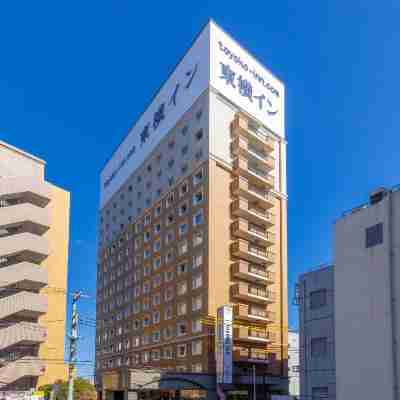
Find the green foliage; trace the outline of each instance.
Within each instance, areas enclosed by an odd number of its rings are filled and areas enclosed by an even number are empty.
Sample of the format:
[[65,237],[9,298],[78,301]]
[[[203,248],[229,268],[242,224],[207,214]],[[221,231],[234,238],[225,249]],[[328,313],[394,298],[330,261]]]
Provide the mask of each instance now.
[[[97,394],[94,385],[87,380],[83,378],[76,378],[74,381],[74,400],[96,400]],[[58,391],[54,399],[55,400],[67,400],[68,392],[68,382],[62,381],[58,381],[54,383],[59,386]],[[46,384],[38,389],[45,392],[45,398],[48,399],[50,398],[50,393],[52,389],[53,385],[51,384]]]

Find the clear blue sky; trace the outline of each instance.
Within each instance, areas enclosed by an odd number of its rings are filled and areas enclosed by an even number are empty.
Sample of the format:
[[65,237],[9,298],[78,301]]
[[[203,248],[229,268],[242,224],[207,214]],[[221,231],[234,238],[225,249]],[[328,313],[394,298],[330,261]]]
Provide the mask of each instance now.
[[[98,175],[103,164],[206,21],[211,17],[287,84],[286,120],[288,144],[289,240],[289,298],[292,299],[294,282],[299,273],[331,259],[332,222],[345,210],[365,201],[369,191],[380,185],[390,186],[399,183],[400,86],[399,81],[400,3],[394,0],[334,1],[258,1],[254,2],[214,1],[191,2],[173,1],[144,2],[135,0],[35,1],[2,1],[0,8],[1,61],[0,66],[0,138],[48,160],[47,179],[72,192],[69,286],[71,290],[82,289],[95,294],[96,246],[96,212],[98,205]],[[85,360],[94,356],[93,329],[84,328],[80,356]],[[91,299],[81,301],[81,310],[86,316],[95,317],[95,301]],[[290,325],[297,326],[296,309],[290,307]]]

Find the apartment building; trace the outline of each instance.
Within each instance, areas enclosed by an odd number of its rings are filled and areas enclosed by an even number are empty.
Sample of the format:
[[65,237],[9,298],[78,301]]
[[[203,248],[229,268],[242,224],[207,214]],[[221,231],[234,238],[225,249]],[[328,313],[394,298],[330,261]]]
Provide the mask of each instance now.
[[330,265],[323,265],[300,276],[296,290],[296,299],[299,306],[299,322],[300,340],[299,344],[300,364],[300,399],[323,399],[336,400],[335,327],[334,319],[335,301],[334,278],[334,267]]
[[233,305],[233,375],[222,390],[249,390],[250,370],[256,369],[257,390],[264,394],[287,390],[287,337],[286,142],[284,136],[284,85],[211,20],[202,30],[193,44],[106,164],[101,174],[100,192],[97,303],[96,367],[98,388],[104,395],[117,397],[128,391],[138,390],[138,380],[143,396],[151,390],[179,391],[206,392],[209,397],[216,396],[215,321],[218,307]]
[[69,193],[53,185],[45,180],[45,162],[0,140],[0,279],[1,283],[0,300],[0,392],[27,391],[59,379],[66,379],[67,369],[63,363],[65,330],[68,241],[69,235]]
[[288,366],[289,388],[289,394],[295,399],[299,398],[300,394],[300,357],[299,350],[300,352],[299,339],[299,332],[293,329],[289,329],[288,334]]

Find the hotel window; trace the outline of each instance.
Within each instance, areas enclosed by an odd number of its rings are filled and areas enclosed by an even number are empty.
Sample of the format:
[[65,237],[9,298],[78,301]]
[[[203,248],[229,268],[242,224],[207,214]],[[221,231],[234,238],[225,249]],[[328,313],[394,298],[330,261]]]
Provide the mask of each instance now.
[[160,286],[161,284],[162,278],[161,280],[161,276],[162,275],[158,274],[157,275],[153,277],[152,282],[153,280],[153,288],[156,288]]
[[148,259],[151,255],[151,251],[149,249],[145,249],[143,255],[144,253],[144,259]]
[[158,294],[153,295],[153,306],[157,306],[160,305],[161,301],[161,297],[160,293],[156,293]]
[[203,255],[204,254],[200,253],[193,256],[193,268],[197,268],[201,266],[203,263]]
[[150,231],[145,231],[144,234],[144,241],[145,243],[149,242],[151,238]]
[[150,284],[149,282],[145,282],[143,285],[143,294],[146,294],[150,292]]
[[[156,361],[160,360],[160,351],[158,350],[152,350],[152,360]],[[154,342],[154,338],[153,336],[153,340]]]
[[202,331],[202,325],[201,320],[202,319],[198,318],[194,320],[192,320],[192,333],[198,333]]
[[174,297],[173,289],[170,287],[165,290],[164,295],[165,301],[171,301]]
[[178,358],[182,358],[186,357],[187,351],[187,345],[185,344],[178,344],[177,347],[177,356]]
[[327,290],[325,289],[322,289],[310,292],[310,308],[313,309],[317,309],[322,307],[326,305],[327,303]]
[[153,267],[154,271],[158,270],[161,266],[161,257],[156,257],[153,261]]
[[174,276],[174,272],[170,270],[171,271],[165,271],[164,276],[165,282],[169,282],[173,280]]
[[312,390],[312,400],[320,400],[329,399],[328,393],[329,395],[328,388],[329,387],[313,387]]
[[193,341],[191,345],[192,351],[192,355],[201,355],[202,353],[202,341],[200,340],[195,340],[197,341]]
[[196,226],[197,226],[203,223],[204,221],[204,214],[203,209],[201,209],[193,215],[193,225]]
[[133,322],[132,329],[135,330],[139,330],[141,325],[140,320],[134,320]]
[[134,289],[134,297],[136,298],[140,296],[141,289],[140,286],[136,286]]
[[138,336],[134,336],[132,339],[132,347],[139,347],[140,343],[140,338]]
[[200,129],[195,135],[197,141],[200,141],[203,137],[203,129]]
[[146,265],[145,267],[144,265],[143,272],[143,276],[147,277],[148,276],[150,275],[151,271],[150,266]]
[[201,169],[197,171],[193,177],[193,184],[196,185],[200,183],[203,180],[204,174],[203,168],[201,168]]
[[157,223],[154,227],[154,232],[156,235],[160,233],[161,231],[161,223]]
[[166,219],[166,226],[167,226],[171,225],[174,221],[174,216],[173,214],[169,214]]
[[139,237],[135,239],[135,249],[136,249],[140,248],[141,244],[141,238]]
[[184,201],[186,202],[181,203],[179,207],[179,216],[182,216],[186,214],[188,210],[189,206],[188,201]]
[[174,182],[175,182],[175,178],[174,176],[170,176],[168,179],[168,184],[170,187],[173,186]]
[[187,283],[186,281],[182,281],[177,284],[177,294],[179,295],[183,295],[187,293]]
[[167,264],[173,260],[173,249],[172,249],[168,250],[168,251],[165,257],[165,261]]
[[164,312],[164,319],[167,320],[171,319],[173,316],[173,310],[172,306],[170,306],[166,308]]
[[151,216],[152,215],[148,214],[146,216],[145,214],[144,220],[144,224],[145,226],[150,224],[151,222]]
[[141,309],[141,304],[142,303],[138,302],[133,304],[133,308],[132,310],[134,314],[136,314],[140,313]]
[[136,267],[140,265],[141,263],[141,257],[139,254],[135,256],[135,265]]
[[197,364],[192,364],[192,372],[195,373],[201,373],[202,371],[202,364],[200,363],[195,363]]
[[186,146],[183,146],[181,150],[181,154],[184,155],[188,153],[188,149],[189,149],[188,145],[184,145]]
[[193,297],[192,300],[192,311],[197,311],[201,309],[202,307],[202,298],[200,294],[199,296]]
[[150,300],[147,298],[146,297],[143,301],[143,311],[148,311],[150,308]]
[[155,311],[154,313],[153,311],[153,324],[158,324],[160,321],[160,313],[159,311]]
[[182,336],[187,334],[187,329],[186,322],[178,322],[177,325],[177,336]]
[[188,224],[186,223],[181,223],[179,226],[179,235],[181,236],[187,234],[188,230]]
[[187,272],[188,270],[188,265],[187,261],[182,261],[184,262],[180,262],[177,266],[177,274],[180,275]]
[[183,240],[178,243],[178,255],[181,256],[185,254],[188,250],[188,242],[187,240]]
[[383,226],[382,222],[367,228],[366,231],[366,248],[369,248],[383,243]]
[[173,204],[174,200],[174,194],[173,192],[169,194],[166,199],[166,208],[168,208]]
[[153,251],[155,252],[159,252],[161,249],[161,239],[158,239],[158,240],[154,242],[153,247]]
[[312,338],[311,341],[311,357],[314,358],[322,358],[326,357],[327,353],[328,346],[327,343],[327,337],[320,337],[318,338]]
[[182,316],[186,314],[187,312],[187,306],[186,302],[181,302],[177,304],[177,314],[178,316]]
[[166,359],[172,359],[173,357],[173,352],[172,347],[165,347],[163,350],[163,358]]
[[202,158],[203,154],[203,153],[202,149],[199,149],[195,154],[195,160],[198,161]]
[[142,362],[144,363],[148,363],[150,360],[150,352],[148,351],[146,351],[142,353]]
[[152,167],[150,163],[147,167],[147,172],[151,172],[152,171]]
[[200,204],[203,200],[204,197],[203,192],[203,188],[202,188],[197,191],[196,192],[193,196],[193,204],[194,206]]
[[[151,320],[149,316],[145,316],[143,319],[143,327],[147,327],[150,326],[151,322]],[[148,343],[144,343],[142,344],[146,344]],[[144,335],[143,337],[145,337]]]
[[203,275],[199,274],[193,277],[192,278],[192,289],[196,289],[201,287],[202,285],[202,276]]

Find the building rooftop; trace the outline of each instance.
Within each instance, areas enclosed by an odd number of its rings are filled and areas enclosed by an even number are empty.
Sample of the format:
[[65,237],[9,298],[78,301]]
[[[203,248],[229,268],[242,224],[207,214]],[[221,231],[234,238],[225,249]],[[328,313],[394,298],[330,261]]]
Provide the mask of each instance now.
[[44,165],[47,163],[44,160],[37,157],[14,146],[11,145],[1,140],[0,141],[0,147],[3,147],[27,158],[29,158],[36,162],[37,162]]

